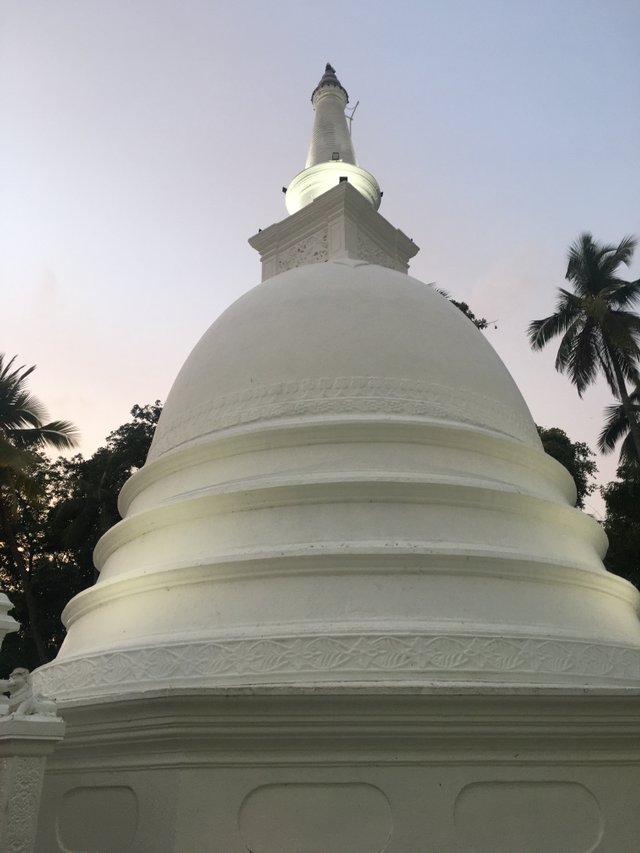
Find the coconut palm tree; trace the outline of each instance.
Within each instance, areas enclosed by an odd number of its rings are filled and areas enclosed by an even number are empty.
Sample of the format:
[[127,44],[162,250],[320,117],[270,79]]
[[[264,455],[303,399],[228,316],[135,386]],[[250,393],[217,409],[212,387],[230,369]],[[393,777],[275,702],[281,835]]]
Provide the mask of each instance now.
[[541,349],[555,336],[561,337],[555,365],[559,372],[567,373],[580,396],[601,372],[627,416],[633,444],[640,458],[640,426],[633,417],[627,382],[640,383],[640,318],[632,309],[640,299],[640,280],[626,281],[617,276],[619,267],[630,264],[636,244],[635,238],[626,237],[616,246],[597,243],[590,233],[583,233],[569,248],[566,278],[571,284],[572,290],[560,288],[555,313],[530,324],[528,331],[530,343],[534,350]]
[[631,416],[635,425],[640,425],[640,386],[637,386],[629,395],[629,405],[625,411],[621,404],[607,407],[605,425],[598,438],[598,449],[605,454],[612,451],[621,439],[619,466],[640,465],[640,458],[633,441],[629,416]]
[[27,390],[26,381],[35,368],[15,365],[15,357],[8,360],[0,353],[0,540],[22,588],[33,640],[42,664],[49,659],[38,625],[37,610],[30,576],[16,530],[20,501],[38,501],[38,481],[32,474],[37,460],[36,451],[49,448],[64,449],[75,446],[77,434],[74,426],[64,420],[47,422],[46,411],[40,402]]

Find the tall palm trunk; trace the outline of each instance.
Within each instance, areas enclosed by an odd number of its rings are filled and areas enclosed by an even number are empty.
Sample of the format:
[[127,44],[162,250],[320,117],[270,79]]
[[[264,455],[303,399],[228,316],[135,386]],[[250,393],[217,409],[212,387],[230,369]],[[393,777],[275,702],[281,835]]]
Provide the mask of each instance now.
[[36,650],[39,662],[41,665],[49,662],[49,657],[40,627],[38,610],[31,582],[31,576],[27,569],[26,563],[23,554],[20,550],[11,519],[4,503],[0,499],[0,529],[8,546],[14,566],[15,572],[20,582],[24,596],[31,634]]
[[640,464],[640,424],[637,422],[635,408],[627,390],[626,383],[618,361],[614,355],[612,362],[618,387],[620,401],[627,420],[638,463]]

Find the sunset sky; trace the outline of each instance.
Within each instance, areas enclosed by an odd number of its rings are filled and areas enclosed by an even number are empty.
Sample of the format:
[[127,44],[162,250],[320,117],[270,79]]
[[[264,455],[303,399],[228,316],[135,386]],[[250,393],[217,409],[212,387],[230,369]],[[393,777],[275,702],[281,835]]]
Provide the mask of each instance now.
[[[90,455],[111,429],[126,421],[132,404],[164,400],[179,368],[202,333],[229,304],[260,281],[259,260],[246,238],[287,215],[281,190],[304,165],[313,116],[309,98],[329,60],[357,108],[352,132],[360,165],[376,175],[385,194],[380,212],[421,246],[410,273],[449,292],[495,323],[486,333],[518,383],[538,424],[563,427],[572,439],[594,444],[610,394],[603,384],[589,391],[581,402],[568,380],[554,372],[555,347],[541,354],[531,353],[524,333],[530,320],[550,314],[565,272],[567,247],[583,230],[608,243],[640,230],[640,4],[635,0],[437,0],[382,2],[220,2],[213,0],[0,0],[0,350],[38,367],[31,385],[55,417],[75,421],[82,434],[82,451]],[[616,456],[599,461],[602,482],[614,477]],[[640,249],[628,278],[640,276]],[[592,499],[587,508],[599,514],[602,503]]]

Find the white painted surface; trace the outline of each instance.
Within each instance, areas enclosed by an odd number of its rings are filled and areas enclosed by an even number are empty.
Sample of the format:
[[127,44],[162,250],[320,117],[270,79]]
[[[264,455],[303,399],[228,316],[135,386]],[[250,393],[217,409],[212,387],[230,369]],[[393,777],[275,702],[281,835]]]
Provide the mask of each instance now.
[[48,762],[36,853],[99,851],[103,853],[413,853],[635,853],[640,832],[640,811],[633,807],[640,782],[638,691],[584,691],[436,690],[287,690],[202,691],[130,697],[130,701],[68,707],[68,737]]
[[[640,819],[633,793],[640,784],[639,735],[640,631],[637,590],[606,572],[601,561],[607,543],[598,524],[572,507],[576,491],[566,471],[543,453],[527,407],[508,373],[485,339],[461,313],[431,288],[401,273],[412,253],[393,254],[394,229],[376,219],[367,233],[387,262],[372,263],[372,247],[346,228],[350,190],[334,188],[291,219],[251,239],[262,255],[264,283],[239,300],[209,329],[186,362],[168,398],[146,466],[127,483],[120,498],[124,520],[102,539],[95,553],[101,580],[67,607],[68,636],[56,661],[35,673],[40,690],[59,699],[69,730],[47,773],[37,849],[110,853],[328,853],[340,851],[336,828],[352,853],[636,853]],[[321,241],[329,207],[341,194],[341,256]]]
[[349,259],[358,260],[404,272],[408,272],[409,262],[419,250],[415,243],[402,232],[394,227],[376,211],[349,182],[341,182],[324,192],[310,204],[282,221],[260,231],[248,241],[261,255],[263,281],[288,270],[312,264]]
[[315,112],[313,130],[305,167],[308,168],[324,162],[331,161],[334,157],[347,163],[357,165],[357,162],[345,113],[349,96],[338,80],[331,65],[327,65],[327,69],[320,82],[312,94],[312,104]]
[[288,213],[294,214],[336,186],[342,181],[350,183],[377,210],[380,205],[382,195],[375,177],[358,165],[345,113],[348,98],[347,93],[336,78],[330,65],[312,95],[312,104],[315,112],[311,141],[304,170],[294,177],[287,188],[285,202]]
[[454,307],[430,287],[396,271],[352,259],[301,266],[271,278],[240,299],[213,324],[189,357],[169,395],[146,466],[132,477],[120,496],[124,520],[100,540],[95,557],[101,572],[99,584],[76,597],[65,612],[69,632],[57,660],[37,672],[41,692],[66,702],[147,688],[226,685],[395,683],[400,684],[636,685],[640,680],[640,627],[636,614],[638,594],[628,583],[608,574],[600,561],[607,543],[598,524],[571,506],[575,492],[566,471],[542,452],[532,419],[512,379],[482,334]]
[[341,162],[324,162],[308,168],[297,174],[290,182],[285,197],[285,202],[288,213],[293,214],[305,207],[323,194],[344,181],[349,183],[356,188],[377,211],[381,201],[381,192],[377,181],[373,175],[358,166]]
[[14,714],[0,717],[0,852],[5,853],[33,853],[37,829],[40,801],[47,757],[64,735],[65,725],[62,719],[50,716]]

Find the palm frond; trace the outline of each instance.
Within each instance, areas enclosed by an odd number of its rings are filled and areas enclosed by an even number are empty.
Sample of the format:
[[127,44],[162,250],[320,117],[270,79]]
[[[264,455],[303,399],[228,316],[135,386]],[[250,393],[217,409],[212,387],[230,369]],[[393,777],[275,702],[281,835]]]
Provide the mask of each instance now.
[[640,385],[629,395],[627,407],[622,402],[605,408],[605,420],[603,428],[598,438],[597,448],[605,454],[613,451],[618,443],[622,440],[622,444],[620,448],[620,464],[639,463],[638,456],[632,433],[632,425],[640,425]]
[[620,445],[619,462],[619,466],[636,466],[640,464],[632,434],[629,432]]
[[28,368],[23,365],[16,368],[11,374],[10,371],[13,365],[16,360],[17,356],[12,357],[7,363],[5,354],[0,353],[0,382],[9,386],[14,386],[22,384],[35,369],[35,365]]
[[[3,447],[13,446],[15,453],[11,454],[13,460],[12,467],[19,466],[19,454],[29,449],[51,447],[58,450],[72,448],[77,442],[78,434],[76,428],[67,421],[56,421],[46,422],[46,410],[39,400],[26,388],[26,379],[33,373],[34,367],[16,366],[16,357],[7,360],[5,354],[0,354],[0,438]],[[8,459],[11,451],[6,450]]]
[[617,277],[612,277],[611,282],[609,301],[612,306],[619,309],[631,308],[640,301],[640,279],[633,281],[625,281]]
[[612,349],[621,350],[632,358],[640,358],[640,317],[630,312],[618,310],[607,310],[597,318],[601,329],[603,339]]
[[582,322],[576,319],[567,330],[561,340],[558,350],[555,363],[555,367],[558,372],[562,373],[566,371],[569,365],[572,353],[575,345],[575,341],[582,328]]
[[563,306],[554,314],[542,319],[534,321],[530,324],[527,331],[531,347],[535,350],[543,348],[552,338],[562,334],[568,329],[575,320],[575,313],[572,306],[566,308]]
[[69,449],[73,447],[77,444],[79,433],[75,426],[67,421],[53,421],[47,424],[44,424],[33,430],[22,430],[23,434],[33,433],[33,446],[42,447],[50,446],[56,449]]
[[25,391],[9,395],[3,394],[0,384],[0,423],[9,428],[19,429],[25,426],[37,427],[46,417],[46,409],[33,395]]
[[617,443],[629,432],[629,426],[627,416],[621,404],[606,407],[605,412],[605,420],[603,428],[600,433],[597,440],[597,446],[600,451],[606,454],[614,450]]
[[588,232],[584,232],[569,246],[567,262],[566,279],[573,282],[582,281],[585,277],[585,272],[587,265],[587,256],[591,252],[593,244],[593,235]]
[[616,352],[610,347],[606,345],[600,337],[596,351],[597,366],[599,365],[606,381],[613,395],[616,397],[620,396],[616,366],[620,367],[620,361]]
[[598,339],[594,321],[590,317],[575,337],[567,361],[566,370],[577,389],[579,396],[583,394],[585,389],[595,380],[597,374]]
[[629,267],[637,244],[637,239],[632,235],[626,235],[620,242],[611,255],[611,262],[612,266],[611,270],[612,274],[618,266],[622,264]]
[[566,279],[571,281],[577,294],[584,298],[597,294],[606,280],[602,268],[602,258],[606,253],[614,250],[614,246],[597,244],[590,233],[586,232],[579,237],[570,247]]

